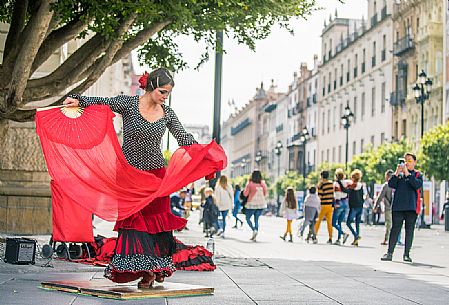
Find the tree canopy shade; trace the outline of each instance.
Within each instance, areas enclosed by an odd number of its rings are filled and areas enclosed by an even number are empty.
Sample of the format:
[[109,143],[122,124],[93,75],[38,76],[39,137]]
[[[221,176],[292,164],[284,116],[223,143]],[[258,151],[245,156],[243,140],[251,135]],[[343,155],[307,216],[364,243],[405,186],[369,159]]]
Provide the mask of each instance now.
[[425,172],[428,177],[433,177],[437,180],[441,181],[444,180],[448,180],[449,176],[449,159],[448,155],[449,149],[449,123],[437,126],[425,133],[422,139],[420,157],[423,171]]
[[[34,110],[19,110],[29,103],[60,95],[69,87],[76,85],[73,91],[82,92],[89,88],[101,75],[107,67],[129,54],[134,49],[139,48],[139,59],[152,67],[164,66],[174,71],[187,67],[173,39],[176,35],[191,35],[197,41],[206,41],[206,49],[200,58],[200,62],[208,59],[208,51],[215,46],[215,31],[224,30],[226,34],[254,49],[256,40],[262,39],[268,36],[273,25],[278,24],[290,31],[288,23],[292,17],[307,17],[316,7],[315,0],[141,0],[83,0],[79,1],[65,0],[3,0],[0,4],[0,21],[10,24],[0,68],[0,127],[7,119],[17,121],[28,121],[34,119]],[[51,73],[41,78],[31,78],[34,72],[56,51],[67,42],[77,38],[87,38],[86,42]]]

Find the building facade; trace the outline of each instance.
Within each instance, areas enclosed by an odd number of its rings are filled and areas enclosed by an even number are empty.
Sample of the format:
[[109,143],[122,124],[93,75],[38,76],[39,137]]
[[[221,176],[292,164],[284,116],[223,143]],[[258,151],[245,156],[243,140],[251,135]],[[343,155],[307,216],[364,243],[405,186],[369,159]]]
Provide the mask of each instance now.
[[360,19],[330,18],[330,23],[325,26],[322,33],[322,64],[320,68],[321,89],[320,96],[318,124],[318,163],[344,163],[346,151],[345,130],[340,122],[346,107],[350,108],[354,116],[349,129],[348,153],[348,162],[355,155],[363,152],[369,145],[376,147],[390,139],[392,134],[391,121],[391,109],[387,103],[387,96],[391,89],[392,61],[392,23],[391,14],[393,7],[393,1],[382,1],[379,6],[376,1],[370,0],[368,4],[368,20]]

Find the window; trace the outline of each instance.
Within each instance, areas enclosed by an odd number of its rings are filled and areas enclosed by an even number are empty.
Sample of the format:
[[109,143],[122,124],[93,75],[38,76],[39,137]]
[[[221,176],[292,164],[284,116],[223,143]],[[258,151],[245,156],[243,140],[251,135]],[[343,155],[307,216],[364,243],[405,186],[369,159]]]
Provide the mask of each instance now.
[[321,151],[321,163],[324,162],[324,151]]
[[381,146],[385,141],[385,133],[381,133]]
[[354,116],[353,118],[353,122],[356,123],[357,115],[357,98],[355,95],[354,99],[353,108],[353,112]]
[[376,100],[375,91],[375,87],[373,87],[372,90],[372,95],[371,112],[371,116],[374,116],[376,111]]
[[340,81],[340,86],[344,85],[343,84],[344,69],[343,64],[341,64],[341,68]]
[[361,139],[360,144],[360,153],[363,153],[364,145],[364,139]]
[[376,41],[373,42],[372,58],[372,67],[375,67],[376,65]]
[[357,78],[358,73],[357,68],[358,70],[358,54],[355,54],[354,67],[354,79]]
[[[339,117],[340,119],[343,115],[343,106],[344,105],[340,104],[339,109]],[[339,129],[340,129],[342,128],[342,124],[339,124]]]
[[332,149],[332,162],[335,163],[336,152],[336,148],[334,146]]
[[365,73],[365,69],[366,55],[366,51],[367,50],[363,49],[362,56],[362,63],[361,72],[362,74]]
[[322,115],[322,125],[321,134],[324,135],[325,127],[325,112],[323,112]]
[[353,156],[357,155],[356,154],[356,141],[353,141],[353,150],[352,148]]
[[334,71],[334,76],[333,89],[336,90],[337,86],[337,74],[338,76],[337,72],[337,68],[335,68]]
[[405,139],[407,135],[407,129],[406,131],[407,124],[406,119],[403,119],[402,124],[402,135]]
[[363,122],[363,120],[365,113],[365,92],[363,92],[361,98],[361,119]]
[[372,146],[373,147],[374,147],[375,141],[375,137],[376,136],[372,135],[370,141],[370,142]]
[[346,81],[349,82],[350,80],[350,68],[351,70],[350,63],[350,59],[348,59],[347,62],[347,74]]
[[386,36],[384,33],[382,41],[382,49],[381,60],[382,62],[386,60]]
[[336,129],[336,106],[334,106],[333,109],[333,116],[332,114],[333,118],[333,131],[337,130]]
[[331,119],[331,111],[329,108],[327,115],[327,120],[328,118],[327,123],[327,133],[331,132],[330,131]]
[[326,151],[326,161],[329,162],[330,158],[330,151],[328,148]]
[[339,145],[338,150],[338,162],[341,163],[342,161],[341,162],[342,152],[342,147],[343,146]]
[[385,113],[386,96],[386,85],[384,81],[381,85],[381,113]]

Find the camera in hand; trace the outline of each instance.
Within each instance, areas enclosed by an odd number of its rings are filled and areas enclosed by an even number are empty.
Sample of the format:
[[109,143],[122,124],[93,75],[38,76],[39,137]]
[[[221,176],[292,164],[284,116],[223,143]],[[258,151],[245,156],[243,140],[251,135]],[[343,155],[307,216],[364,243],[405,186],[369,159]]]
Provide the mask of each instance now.
[[[405,165],[405,159],[403,158],[399,158],[398,160],[398,164],[403,168]],[[402,173],[401,171],[399,174],[400,177],[403,177],[404,175],[403,171]]]

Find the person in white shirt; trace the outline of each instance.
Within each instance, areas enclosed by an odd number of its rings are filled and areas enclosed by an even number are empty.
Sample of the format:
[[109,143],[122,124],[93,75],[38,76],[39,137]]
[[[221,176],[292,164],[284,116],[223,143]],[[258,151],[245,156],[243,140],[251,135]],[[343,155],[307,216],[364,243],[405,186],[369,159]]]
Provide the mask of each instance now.
[[287,219],[287,225],[286,230],[283,236],[280,236],[281,239],[286,240],[287,235],[288,233],[290,237],[289,242],[293,242],[292,237],[293,236],[291,227],[292,221],[298,218],[298,203],[295,194],[294,190],[292,187],[288,187],[286,191],[286,195],[282,203],[280,208],[280,212],[283,217]]

